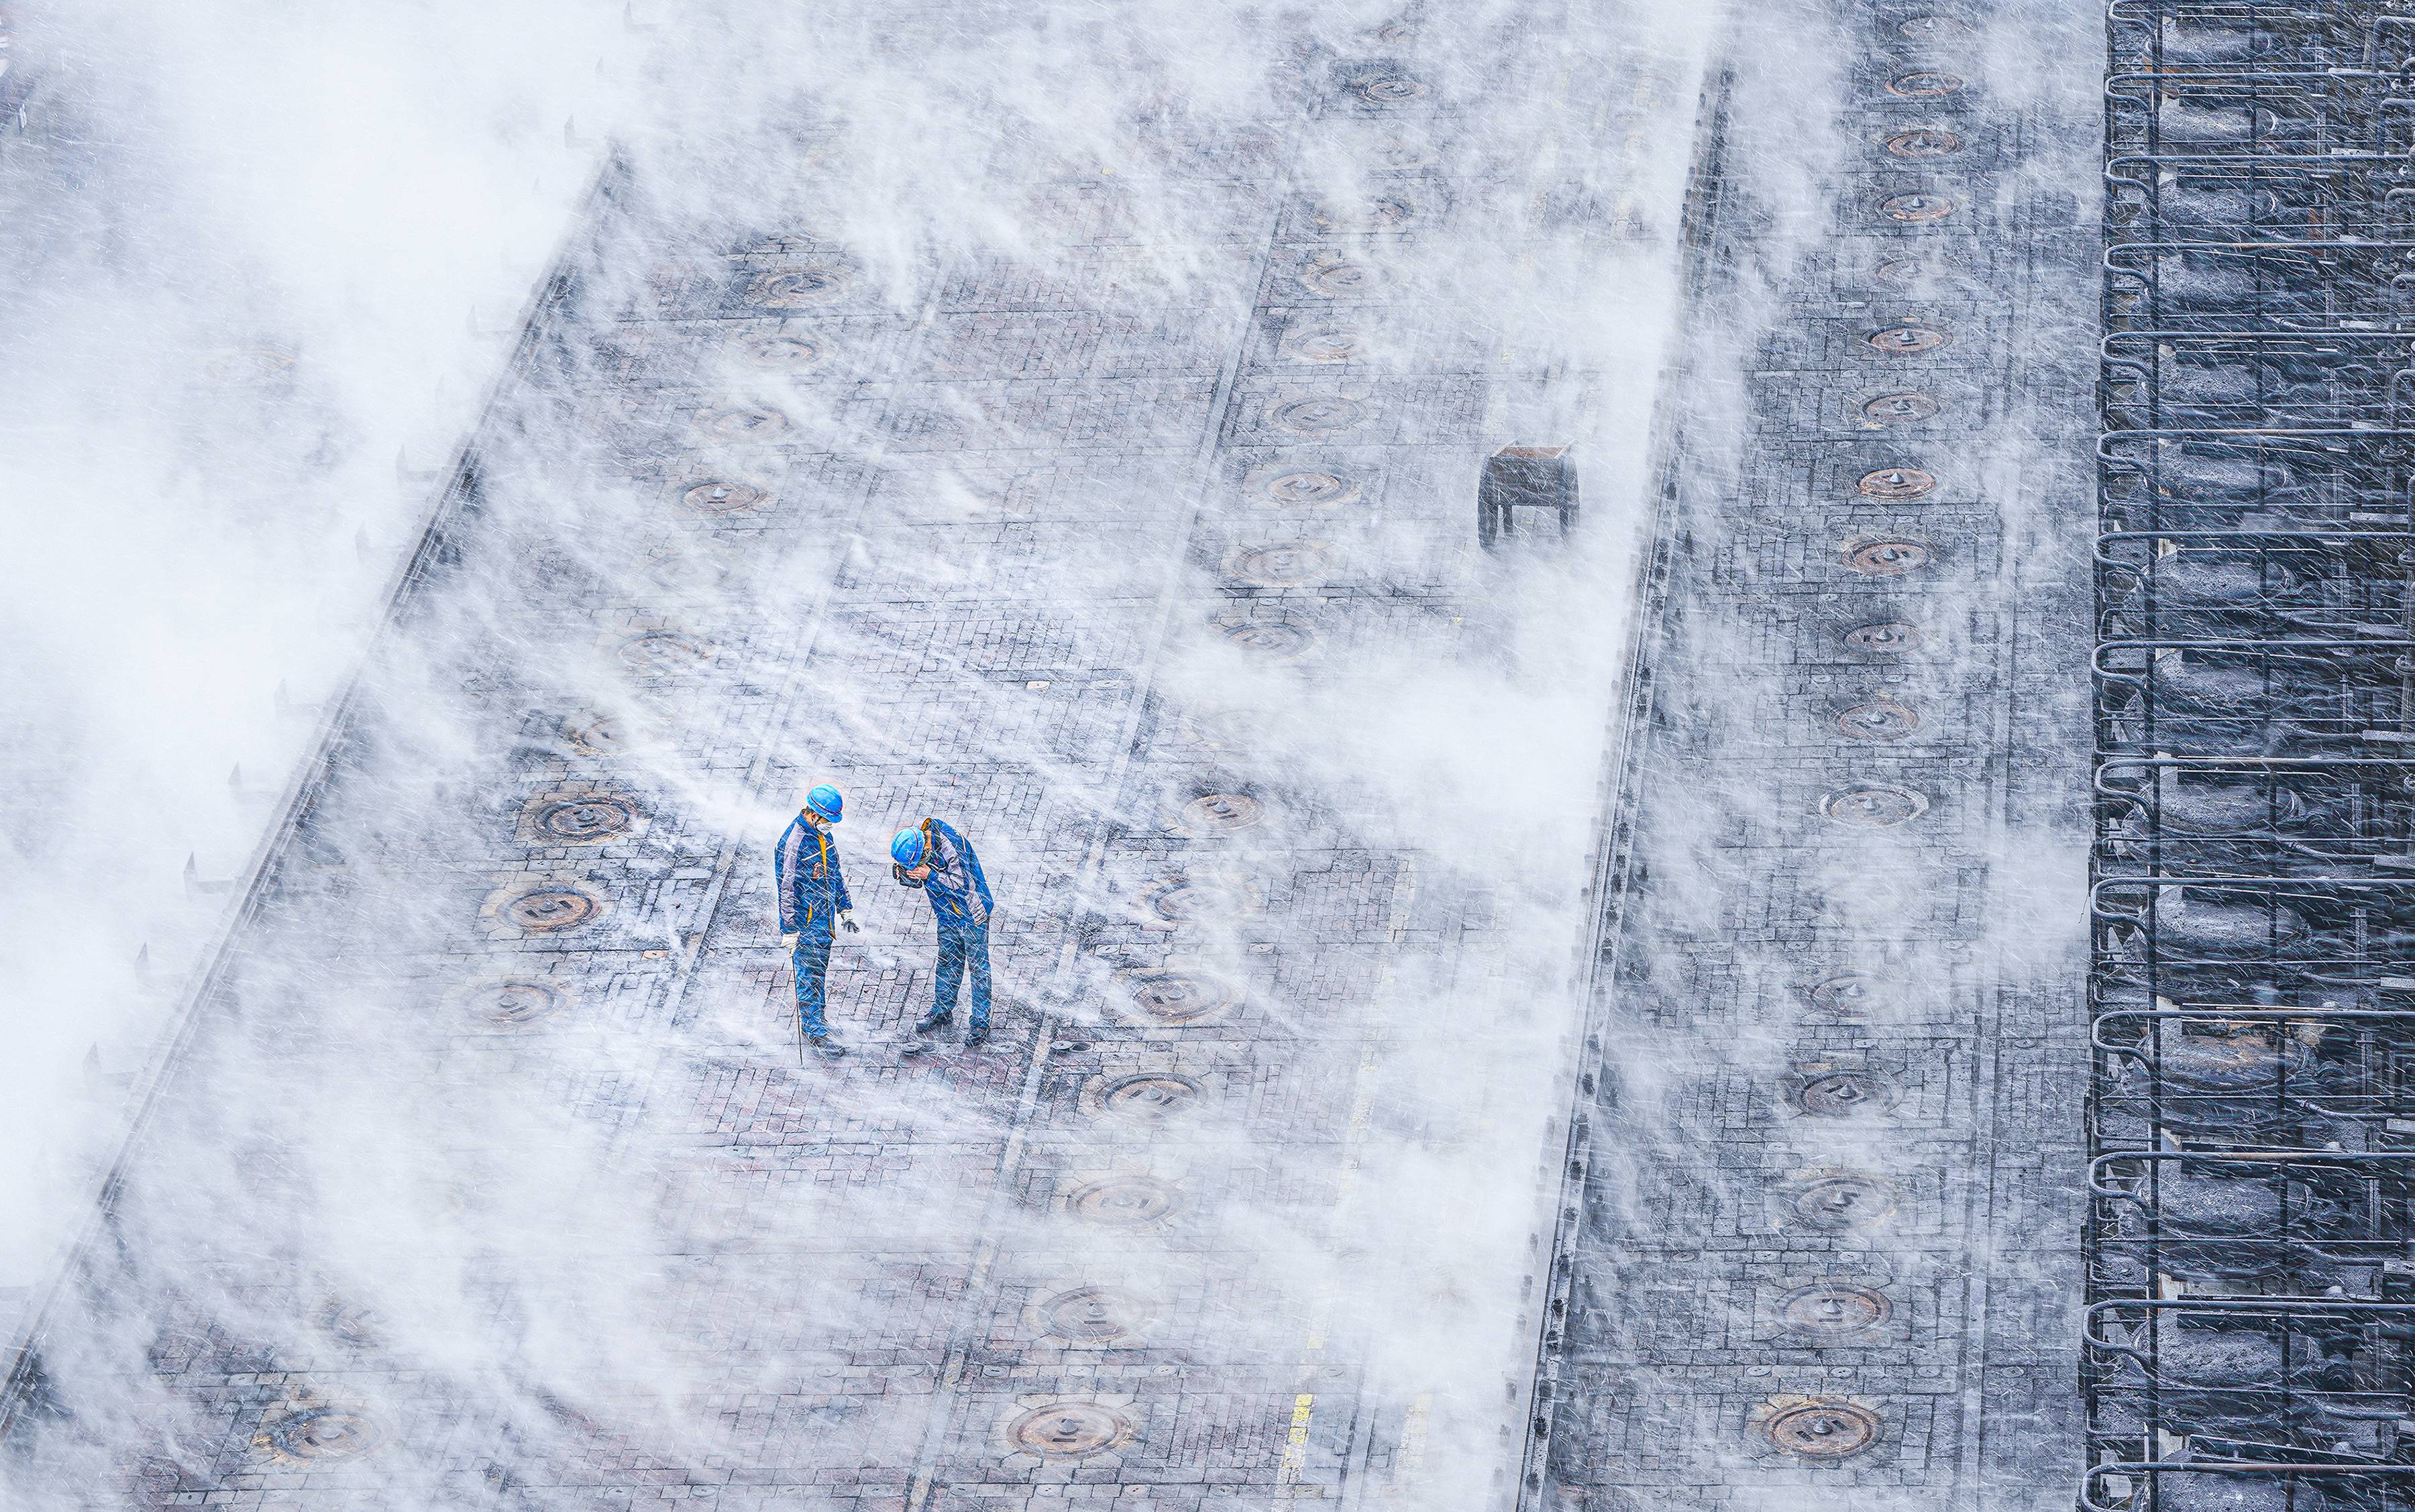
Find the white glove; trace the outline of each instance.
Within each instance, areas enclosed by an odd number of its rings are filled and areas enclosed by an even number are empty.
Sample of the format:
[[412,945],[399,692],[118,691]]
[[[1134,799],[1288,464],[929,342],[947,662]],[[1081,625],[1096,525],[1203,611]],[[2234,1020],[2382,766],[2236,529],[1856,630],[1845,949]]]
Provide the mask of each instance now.
[[989,916],[989,907],[977,895],[968,899],[968,910],[970,921],[976,924],[985,924]]
[[781,946],[783,950],[793,951],[797,944],[799,936],[797,931],[785,932],[781,936]]
[[859,932],[859,927],[854,921],[851,908],[839,910],[836,917],[839,925],[847,932],[851,934]]

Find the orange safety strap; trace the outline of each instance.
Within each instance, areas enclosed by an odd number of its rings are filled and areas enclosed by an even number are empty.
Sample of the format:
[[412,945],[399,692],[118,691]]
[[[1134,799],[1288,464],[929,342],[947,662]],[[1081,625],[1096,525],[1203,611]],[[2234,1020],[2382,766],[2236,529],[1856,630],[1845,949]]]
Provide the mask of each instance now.
[[[824,869],[823,875],[827,878],[827,866],[829,848],[826,830],[818,826],[811,826],[817,837],[818,858]],[[804,905],[798,918],[800,924],[810,921],[816,912],[810,905]]]

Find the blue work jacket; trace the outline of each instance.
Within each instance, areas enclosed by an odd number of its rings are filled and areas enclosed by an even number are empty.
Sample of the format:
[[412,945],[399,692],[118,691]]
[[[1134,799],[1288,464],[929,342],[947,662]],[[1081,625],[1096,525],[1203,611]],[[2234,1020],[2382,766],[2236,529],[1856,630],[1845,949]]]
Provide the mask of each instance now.
[[785,831],[774,851],[775,885],[780,906],[780,927],[783,934],[816,929],[827,932],[832,929],[836,912],[852,907],[837,851],[827,828],[811,825],[801,813]]
[[924,844],[922,861],[932,868],[927,879],[918,882],[906,876],[906,868],[892,865],[892,871],[901,885],[923,888],[941,927],[968,927],[986,923],[993,906],[992,894],[974,847],[958,831],[937,818],[925,818],[921,827]]

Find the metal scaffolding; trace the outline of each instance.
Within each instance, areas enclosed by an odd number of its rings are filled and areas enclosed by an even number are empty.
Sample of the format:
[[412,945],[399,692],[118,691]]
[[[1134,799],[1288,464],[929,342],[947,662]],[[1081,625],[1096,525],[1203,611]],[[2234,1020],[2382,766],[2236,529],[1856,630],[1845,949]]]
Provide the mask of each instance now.
[[2368,1],[2331,6],[2118,0],[2109,6],[2097,590],[2088,1317],[2081,1364],[2091,1460],[2081,1506],[2138,1512],[2298,1512],[2415,1507],[2415,20]]

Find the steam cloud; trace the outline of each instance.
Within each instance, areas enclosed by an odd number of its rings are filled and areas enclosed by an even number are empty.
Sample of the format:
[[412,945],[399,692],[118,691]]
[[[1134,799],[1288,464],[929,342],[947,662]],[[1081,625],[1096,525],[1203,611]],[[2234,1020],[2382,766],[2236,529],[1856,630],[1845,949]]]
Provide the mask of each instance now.
[[[17,379],[19,706],[5,748],[22,1086],[7,1130],[48,1164],[11,1172],[9,1276],[37,1303],[53,1246],[79,1235],[119,1108],[145,1110],[109,1221],[46,1307],[43,1409],[20,1417],[8,1503],[41,1509],[219,1489],[332,1488],[380,1505],[506,1505],[597,1471],[720,1486],[748,1467],[928,1467],[934,1398],[989,1413],[1012,1386],[942,1374],[982,1300],[1109,1286],[1147,1315],[1116,1351],[1041,1340],[1018,1367],[1134,1426],[1131,1457],[1236,1474],[1287,1450],[1238,1421],[1228,1450],[1165,1441],[1164,1367],[1258,1410],[1316,1395],[1293,1476],[1373,1475],[1404,1505],[1466,1504],[1514,1460],[1522,1296],[1576,1013],[1572,978],[1654,400],[1676,301],[1675,229],[1709,17],[1475,6],[1410,18],[1351,4],[1284,15],[1175,6],[423,11],[372,22],[105,6],[28,25],[17,62],[41,87],[0,164],[25,319],[1,357]],[[972,834],[1000,891],[1001,1047],[934,1076],[880,1072],[928,986],[927,921],[877,864],[888,828],[934,811]],[[846,855],[866,927],[831,976],[846,1070],[801,1072],[768,892],[768,848],[806,782],[847,788]],[[185,891],[235,876],[314,720],[271,711],[334,698],[364,656],[324,792],[152,1097],[142,1045],[183,1021],[125,965],[146,940],[156,976],[213,960],[216,893]],[[572,286],[483,418],[431,583],[375,638],[376,599],[431,485],[412,479],[472,426],[511,300],[563,230],[610,141],[609,191],[569,230]],[[1475,553],[1468,528],[1477,458],[1512,440],[1575,443],[1586,526],[1565,548]],[[1135,983],[1176,970],[1235,988],[1223,1016],[1172,1029],[1132,1012]],[[1281,398],[1341,393],[1393,428],[1319,442],[1266,427]],[[1189,1080],[1200,1105],[1161,1124],[1100,1110],[1100,1087],[1150,1070]],[[617,839],[553,844],[546,801],[624,800]],[[583,930],[517,928],[514,901],[551,886],[601,901]],[[1268,469],[1314,464],[1359,491],[1321,509],[1268,495]],[[726,290],[802,274],[831,297],[731,314]],[[1379,1419],[1388,1463],[1334,1463],[1358,1411]],[[1085,1223],[1086,1190],[1126,1206],[1170,1193],[1162,1220]],[[1228,830],[1189,808],[1212,792],[1250,797],[1259,820]],[[1305,279],[1339,255],[1369,280],[1338,299]],[[736,511],[684,502],[715,482],[759,492]],[[313,1421],[343,1450],[315,1461],[291,1436]]]

